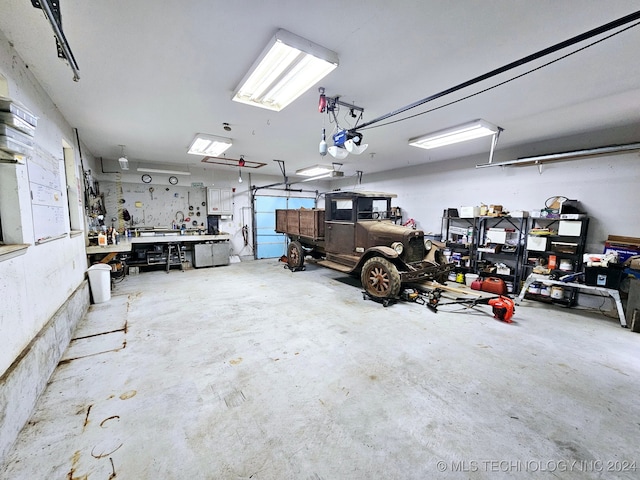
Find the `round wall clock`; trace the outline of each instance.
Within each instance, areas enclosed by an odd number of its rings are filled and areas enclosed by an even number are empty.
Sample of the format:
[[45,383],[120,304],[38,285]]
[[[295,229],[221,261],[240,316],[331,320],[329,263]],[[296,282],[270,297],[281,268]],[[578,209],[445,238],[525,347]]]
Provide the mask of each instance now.
[[170,176],[169,179],[169,183],[172,185],[176,185],[178,182],[178,178],[175,176]]
[[144,174],[143,176],[142,174],[141,180],[145,183],[150,183],[152,181],[152,177],[150,175],[146,174]]

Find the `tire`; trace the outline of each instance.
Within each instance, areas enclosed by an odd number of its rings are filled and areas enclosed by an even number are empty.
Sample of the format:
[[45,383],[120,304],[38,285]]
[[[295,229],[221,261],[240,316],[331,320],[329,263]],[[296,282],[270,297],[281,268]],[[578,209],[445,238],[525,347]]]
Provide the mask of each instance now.
[[367,260],[364,265],[361,272],[361,282],[364,289],[370,296],[378,298],[397,298],[401,286],[400,275],[396,267],[389,261],[382,257],[376,256]]
[[303,267],[304,261],[305,253],[302,246],[300,242],[296,241],[293,241],[289,243],[287,250],[287,263],[290,269],[298,269]]

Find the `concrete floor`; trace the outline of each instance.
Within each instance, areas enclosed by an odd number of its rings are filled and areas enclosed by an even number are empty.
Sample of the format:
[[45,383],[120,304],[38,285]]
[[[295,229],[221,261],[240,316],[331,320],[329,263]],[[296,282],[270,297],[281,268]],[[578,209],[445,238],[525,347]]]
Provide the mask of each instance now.
[[437,314],[418,304],[401,303],[387,307],[363,298],[357,280],[312,264],[303,272],[292,273],[272,259],[197,270],[141,273],[118,284],[109,302],[92,306],[6,462],[0,469],[1,479],[299,479],[314,480],[468,478],[639,478],[640,410],[640,336],[620,327],[617,320],[599,313],[548,307],[533,301],[517,308],[513,324],[496,321],[485,306],[470,310],[455,306],[442,307]]

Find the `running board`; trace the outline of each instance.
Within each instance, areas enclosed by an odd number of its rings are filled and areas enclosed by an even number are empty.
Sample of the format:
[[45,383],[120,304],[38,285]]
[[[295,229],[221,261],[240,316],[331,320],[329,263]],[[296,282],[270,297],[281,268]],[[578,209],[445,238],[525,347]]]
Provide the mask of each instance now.
[[352,269],[352,268],[342,264],[328,260],[320,260],[316,262],[319,265],[326,267],[345,273],[351,273]]

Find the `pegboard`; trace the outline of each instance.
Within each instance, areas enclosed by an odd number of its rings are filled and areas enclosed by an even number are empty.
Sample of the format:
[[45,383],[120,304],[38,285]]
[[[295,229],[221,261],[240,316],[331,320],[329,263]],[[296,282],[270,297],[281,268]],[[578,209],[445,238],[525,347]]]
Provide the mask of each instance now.
[[200,187],[123,183],[119,186],[114,182],[104,181],[101,185],[106,209],[105,220],[105,225],[119,227],[125,208],[131,217],[129,221],[123,221],[125,228],[157,227],[171,228],[174,221],[180,226],[184,222],[187,228],[206,227],[207,222],[206,195],[206,188]]

